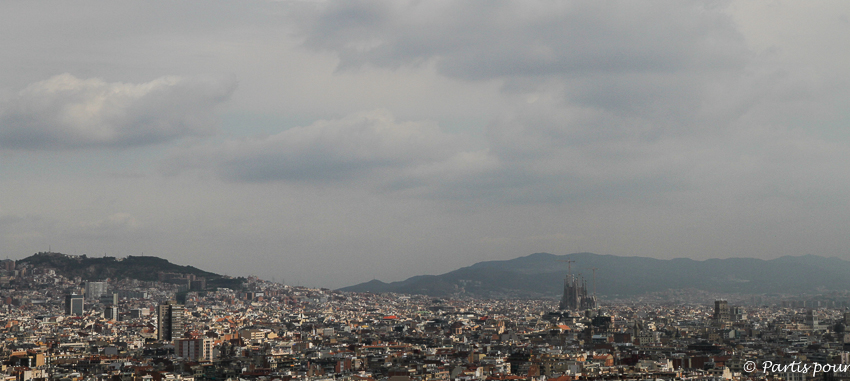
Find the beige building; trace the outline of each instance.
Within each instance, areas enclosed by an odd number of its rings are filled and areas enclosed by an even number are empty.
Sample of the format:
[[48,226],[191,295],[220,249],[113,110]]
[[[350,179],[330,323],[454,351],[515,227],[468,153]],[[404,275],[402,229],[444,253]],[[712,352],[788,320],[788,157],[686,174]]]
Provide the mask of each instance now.
[[196,361],[213,361],[213,348],[214,340],[208,338],[198,339],[178,339],[174,341],[175,349],[175,353],[177,357],[181,357],[185,360]]

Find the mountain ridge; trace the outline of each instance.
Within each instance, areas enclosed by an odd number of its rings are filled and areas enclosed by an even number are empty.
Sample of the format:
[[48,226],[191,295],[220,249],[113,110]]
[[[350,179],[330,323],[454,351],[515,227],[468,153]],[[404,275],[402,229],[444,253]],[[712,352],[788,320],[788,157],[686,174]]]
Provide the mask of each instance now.
[[157,281],[159,273],[189,274],[205,278],[208,287],[219,287],[239,289],[246,279],[238,277],[229,277],[199,269],[192,266],[174,264],[165,259],[153,256],[129,256],[122,258],[117,258],[108,256],[100,257],[89,257],[85,255],[78,256],[52,252],[39,252],[31,256],[15,261],[20,264],[28,264],[34,267],[40,267],[51,268],[59,274],[68,278],[79,277],[83,279],[95,281],[109,278],[114,279],[134,279],[142,281]]
[[342,288],[341,291],[362,292],[390,292],[439,296],[459,295],[496,298],[546,298],[559,297],[568,268],[566,260],[572,260],[572,273],[583,273],[590,289],[594,287],[590,268],[596,268],[596,286],[599,296],[624,297],[684,288],[723,293],[752,294],[777,293],[799,293],[850,289],[850,262],[836,257],[824,257],[815,255],[787,256],[767,260],[756,258],[717,258],[698,260],[687,258],[659,259],[650,257],[603,255],[585,252],[562,255],[536,253],[512,259],[483,261],[439,275],[419,275],[400,281],[387,283],[376,280]]

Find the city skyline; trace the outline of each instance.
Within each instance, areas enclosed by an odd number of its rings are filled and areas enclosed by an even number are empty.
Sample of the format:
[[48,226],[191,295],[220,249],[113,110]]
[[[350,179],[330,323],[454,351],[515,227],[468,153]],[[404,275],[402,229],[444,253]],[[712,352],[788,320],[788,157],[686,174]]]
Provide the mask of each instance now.
[[850,8],[844,2],[790,3],[775,1],[653,2],[414,2],[256,1],[193,2],[6,2],[0,10],[0,52],[0,255],[16,260],[44,250],[93,256],[150,255],[228,275],[252,275],[306,286],[343,287],[375,279],[396,281],[423,274],[440,274],[482,261],[507,259],[538,252],[561,254],[584,252],[665,259],[751,257],[764,259],[809,254],[849,259],[850,238],[843,228],[850,223],[848,113],[850,52],[836,47],[850,46]]
[[[633,379],[742,381],[764,379],[829,380],[847,376],[850,336],[845,330],[850,321],[850,290],[798,295],[715,295],[676,288],[674,300],[658,295],[605,301],[600,305],[560,305],[555,298],[531,299],[478,298],[459,295],[442,297],[392,293],[368,293],[290,286],[251,277],[234,286],[194,290],[192,278],[169,272],[154,274],[154,280],[112,278],[107,282],[80,282],[86,277],[62,275],[66,271],[54,263],[4,260],[0,269],[0,336],[4,345],[2,374],[9,379],[31,380],[90,379],[149,381],[244,380],[357,381],[447,381],[552,380],[559,381]],[[90,288],[111,293],[111,298],[88,298]],[[71,258],[57,253],[41,253],[52,258]]]

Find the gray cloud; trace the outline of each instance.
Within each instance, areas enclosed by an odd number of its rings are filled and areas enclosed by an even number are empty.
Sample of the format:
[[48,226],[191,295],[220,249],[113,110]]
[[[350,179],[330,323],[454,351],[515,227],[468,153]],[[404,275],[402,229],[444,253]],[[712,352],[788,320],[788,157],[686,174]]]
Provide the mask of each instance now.
[[[548,161],[573,160],[562,164],[562,168],[574,168],[576,163],[597,161],[596,151],[615,151],[628,142],[639,145],[665,138],[724,133],[730,122],[742,117],[770,93],[758,90],[775,73],[760,66],[723,3],[687,3],[671,1],[633,2],[555,1],[515,2],[490,1],[396,2],[355,1],[322,3],[304,7],[299,23],[305,46],[337,53],[341,72],[371,67],[390,68],[433,65],[443,76],[470,81],[499,81],[504,94],[524,99],[493,117],[487,128],[489,153],[513,172],[502,175],[517,179],[539,179],[542,185],[554,175],[538,169],[552,166]],[[583,175],[561,173],[572,179],[584,179]]]
[[378,193],[401,193],[415,198],[453,200],[475,200],[499,203],[562,203],[568,200],[609,199],[676,190],[684,185],[678,177],[688,168],[665,161],[672,145],[669,141],[662,144],[629,147],[611,146],[607,140],[563,144],[570,140],[557,134],[570,134],[558,128],[565,120],[538,118],[528,131],[515,128],[515,120],[505,121],[507,127],[491,126],[486,148],[476,150],[463,136],[445,133],[435,123],[420,121],[398,121],[386,109],[353,114],[339,119],[324,120],[266,137],[228,140],[174,152],[160,167],[165,173],[173,174],[191,168],[213,171],[227,181],[254,183],[271,182],[298,182],[314,185],[330,181],[357,188],[364,187]]
[[602,72],[669,72],[695,68],[717,69],[740,64],[740,55],[746,49],[730,18],[719,9],[712,9],[701,3],[685,3],[670,1],[601,3],[590,1],[557,2],[543,1],[517,3],[504,1],[395,2],[356,1],[321,3],[310,17],[301,18],[308,46],[340,52],[341,66],[369,64],[382,67],[395,67],[423,62],[436,57],[443,73],[467,79],[488,79],[498,77],[528,77],[557,74],[575,75]]
[[[651,1],[294,1],[117,2],[90,0],[68,3],[37,1],[0,3],[0,35],[13,36],[0,44],[0,158],[2,242],[9,252],[27,254],[50,245],[69,252],[152,254],[222,272],[308,279],[315,285],[340,286],[375,277],[392,280],[535,251],[567,252],[580,250],[661,257],[772,256],[811,253],[836,255],[846,252],[850,178],[843,167],[848,160],[848,53],[839,47],[850,45],[844,2]],[[65,71],[76,75],[76,90],[49,92],[47,78]],[[238,75],[240,87],[226,103],[232,82],[188,80],[199,73],[224,73]],[[157,143],[171,154],[164,163],[157,148],[124,152],[119,148]],[[226,107],[218,134],[211,137],[215,105]]]
[[432,122],[398,122],[387,110],[376,110],[350,115],[339,119],[318,121],[308,126],[296,127],[268,137],[229,141],[222,145],[204,148],[187,154],[179,154],[167,161],[164,166],[172,171],[182,166],[207,165],[214,163],[219,174],[228,180],[254,182],[277,181],[315,181],[352,179],[366,176],[377,170],[414,166],[443,159],[452,155],[458,145]]
[[567,87],[562,89],[569,99],[603,108],[618,108],[624,101],[632,110],[652,104],[643,100],[668,93],[668,99],[679,96],[678,92],[693,85],[689,77],[743,68],[749,57],[749,51],[731,19],[721,8],[700,3],[667,1],[635,2],[556,1],[514,2],[499,1],[397,2],[354,1],[321,3],[299,19],[306,46],[333,51],[339,54],[341,69],[370,65],[379,67],[392,68],[435,61],[438,70],[446,76],[471,80],[505,80],[505,89],[516,91],[534,91],[553,79],[563,80]]
[[[803,107],[793,97],[809,98],[798,89],[813,84],[772,60],[770,50],[759,56],[750,50],[725,2],[685,3],[672,1],[634,2],[502,2],[498,1],[396,2],[357,1],[301,3],[293,14],[305,47],[335,53],[339,59],[338,72],[353,75],[373,69],[432,68],[445,77],[472,82],[499,81],[504,96],[517,101],[498,115],[490,115],[485,137],[474,146],[462,142],[431,156],[423,154],[437,146],[424,144],[417,160],[382,148],[371,148],[368,155],[354,152],[345,142],[366,148],[371,146],[360,140],[327,133],[321,122],[265,138],[234,142],[203,157],[214,157],[220,175],[235,181],[300,180],[347,180],[357,184],[379,171],[382,189],[431,198],[468,199],[488,198],[500,201],[561,203],[568,200],[593,202],[620,198],[649,199],[706,185],[693,179],[693,172],[707,171],[711,164],[735,171],[736,161],[702,154],[706,152],[758,157],[781,149],[782,141],[760,142],[747,137],[750,122],[783,125],[774,115]],[[765,173],[753,177],[765,184],[772,182]],[[458,136],[444,135],[445,142],[456,140]]]
[[15,149],[69,149],[114,147],[119,148],[159,143],[193,135],[206,135],[212,132],[215,121],[213,109],[228,98],[237,86],[234,80],[191,79],[178,77],[163,77],[147,83],[136,84],[107,82],[97,78],[80,79],[70,74],[62,74],[30,85],[0,103],[0,147]]

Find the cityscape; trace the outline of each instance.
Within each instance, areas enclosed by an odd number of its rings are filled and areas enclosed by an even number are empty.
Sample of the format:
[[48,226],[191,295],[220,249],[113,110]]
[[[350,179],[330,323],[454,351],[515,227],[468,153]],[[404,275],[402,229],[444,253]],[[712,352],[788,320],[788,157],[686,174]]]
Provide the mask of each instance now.
[[[561,300],[448,298],[407,294],[345,292],[287,285],[253,277],[241,278],[239,288],[208,287],[205,278],[183,273],[158,272],[155,280],[66,278],[59,269],[6,259],[2,261],[0,324],[3,340],[3,370],[8,380],[106,380],[121,381],[204,380],[287,380],[416,381],[439,380],[477,381],[496,380],[832,380],[848,378],[847,368],[827,368],[850,363],[850,332],[844,332],[850,318],[850,294],[837,293],[801,301],[756,295],[691,303],[646,299],[608,302],[598,299],[583,277],[565,273]],[[34,257],[69,258],[65,253],[37,253]]]
[[0,0],[0,381],[850,381],[850,1],[721,0]]

